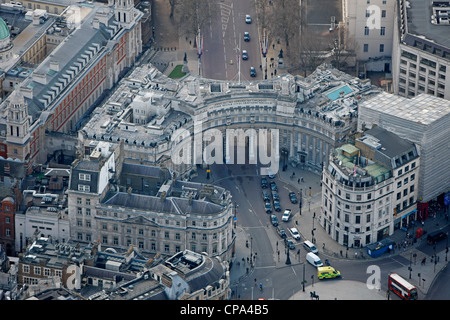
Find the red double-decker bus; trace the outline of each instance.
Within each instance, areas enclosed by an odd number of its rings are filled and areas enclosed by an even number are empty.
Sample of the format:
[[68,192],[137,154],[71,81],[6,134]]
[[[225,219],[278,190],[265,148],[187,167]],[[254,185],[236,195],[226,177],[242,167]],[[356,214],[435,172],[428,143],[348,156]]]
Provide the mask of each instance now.
[[388,279],[388,288],[403,299],[406,300],[417,300],[418,298],[417,288],[413,285],[408,282],[396,273],[390,273]]

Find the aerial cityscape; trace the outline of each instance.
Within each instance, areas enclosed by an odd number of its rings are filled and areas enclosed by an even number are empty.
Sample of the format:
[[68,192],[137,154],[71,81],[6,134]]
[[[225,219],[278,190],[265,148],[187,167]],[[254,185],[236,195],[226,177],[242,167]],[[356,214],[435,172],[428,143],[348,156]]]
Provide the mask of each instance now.
[[[0,300],[160,300],[188,302],[175,312],[181,315],[263,315],[270,312],[264,300],[450,300],[449,242],[450,159],[450,1],[416,0],[42,0],[0,1]],[[188,304],[197,300],[236,301],[260,300],[251,310],[230,304],[221,310]]]

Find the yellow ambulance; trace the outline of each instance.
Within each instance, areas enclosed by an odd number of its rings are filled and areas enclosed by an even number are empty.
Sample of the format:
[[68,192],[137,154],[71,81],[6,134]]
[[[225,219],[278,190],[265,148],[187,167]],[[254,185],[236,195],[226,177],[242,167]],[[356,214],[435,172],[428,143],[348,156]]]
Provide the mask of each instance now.
[[334,268],[329,266],[326,266],[322,267],[318,267],[317,269],[318,271],[317,276],[318,274],[318,279],[323,279],[340,277],[341,275],[339,271],[334,269]]

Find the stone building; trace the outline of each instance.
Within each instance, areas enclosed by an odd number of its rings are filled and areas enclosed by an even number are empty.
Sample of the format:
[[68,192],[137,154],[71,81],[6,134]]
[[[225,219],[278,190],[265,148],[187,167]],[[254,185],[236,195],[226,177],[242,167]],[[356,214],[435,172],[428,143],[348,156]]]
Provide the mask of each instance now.
[[334,240],[343,245],[350,247],[361,247],[379,241],[393,233],[395,229],[407,227],[410,222],[417,219],[417,200],[419,169],[420,165],[418,152],[414,144],[378,127],[376,127],[364,132],[362,136],[355,140],[355,145],[348,144],[336,149],[335,153],[331,155],[329,164],[324,169],[322,177],[322,209],[319,215],[319,221],[321,225]]
[[68,193],[68,202],[71,239],[82,242],[89,242],[99,240],[103,245],[124,249],[133,245],[143,252],[171,255],[187,249],[197,252],[205,252],[212,256],[219,256],[224,259],[230,259],[234,251],[235,234],[232,229],[233,212],[229,192],[216,186],[189,182],[179,180],[175,172],[164,168],[150,168],[144,165],[131,164],[123,161],[123,143],[101,142],[92,141],[93,149],[87,148],[86,159],[76,160],[73,165]]

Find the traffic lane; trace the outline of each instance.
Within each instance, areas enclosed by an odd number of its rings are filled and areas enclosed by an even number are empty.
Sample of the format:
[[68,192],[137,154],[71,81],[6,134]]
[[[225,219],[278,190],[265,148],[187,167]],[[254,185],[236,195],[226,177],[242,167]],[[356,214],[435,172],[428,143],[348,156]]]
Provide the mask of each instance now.
[[448,300],[450,297],[450,269],[447,263],[447,266],[440,272],[438,276],[433,283],[432,287],[429,289],[427,294],[425,298],[427,300]]

